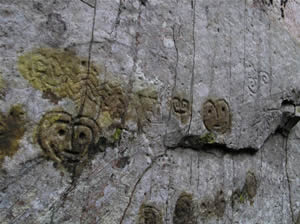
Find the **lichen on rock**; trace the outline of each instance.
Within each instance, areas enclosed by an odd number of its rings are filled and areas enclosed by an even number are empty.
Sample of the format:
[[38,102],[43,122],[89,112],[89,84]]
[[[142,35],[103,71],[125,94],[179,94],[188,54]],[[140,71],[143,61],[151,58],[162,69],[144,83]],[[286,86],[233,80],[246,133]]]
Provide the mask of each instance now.
[[0,112],[0,164],[1,164],[6,156],[12,157],[18,150],[19,148],[19,143],[25,132],[25,112],[22,107],[22,106],[17,104],[17,105],[12,106],[8,114],[6,115]]
[[96,90],[99,84],[98,77],[97,77],[101,70],[94,65],[89,63],[87,59],[78,58],[75,53],[59,49],[49,48],[38,48],[19,57],[18,66],[20,72],[25,79],[28,80],[33,87],[43,92],[45,97],[50,96],[50,99],[57,101],[57,98],[62,98],[67,97],[75,101],[76,105],[80,108],[86,96],[88,96],[88,100],[92,101],[91,105],[94,104],[98,104],[98,98],[97,100]]
[[6,84],[2,76],[1,71],[0,73],[0,99],[4,97],[5,95],[5,88]]
[[156,115],[157,113],[158,107],[157,109],[158,101],[158,94],[156,90],[154,88],[148,87],[135,92],[130,94],[130,98],[128,108],[125,119],[126,121],[131,120],[136,122],[137,126],[139,132],[142,132],[144,127],[148,124],[151,123],[151,117]]
[[158,96],[157,92],[153,87],[145,88],[135,92],[131,92],[123,86],[121,81],[110,80],[106,81],[100,80],[101,71],[100,66],[97,66],[85,59],[78,57],[75,53],[61,49],[47,48],[38,48],[19,57],[18,66],[20,72],[24,78],[28,80],[33,87],[43,92],[43,97],[48,98],[51,102],[56,103],[62,98],[67,97],[74,101],[77,107],[79,113],[97,119],[101,128],[115,130],[115,128],[124,128],[126,121],[133,120],[140,131],[143,127],[150,122],[151,116],[155,113]]

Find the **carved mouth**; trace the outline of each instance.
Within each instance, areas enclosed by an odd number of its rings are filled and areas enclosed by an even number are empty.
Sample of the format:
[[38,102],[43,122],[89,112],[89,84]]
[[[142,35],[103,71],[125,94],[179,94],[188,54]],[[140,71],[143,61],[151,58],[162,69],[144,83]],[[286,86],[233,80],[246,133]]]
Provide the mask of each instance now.
[[214,129],[218,131],[222,129],[222,126],[218,125],[214,125],[213,128]]
[[79,152],[75,152],[70,150],[66,150],[62,152],[61,151],[60,155],[63,159],[68,161],[69,162],[79,162],[80,160],[80,154]]
[[179,109],[178,112],[179,113],[183,114],[187,112],[185,109]]

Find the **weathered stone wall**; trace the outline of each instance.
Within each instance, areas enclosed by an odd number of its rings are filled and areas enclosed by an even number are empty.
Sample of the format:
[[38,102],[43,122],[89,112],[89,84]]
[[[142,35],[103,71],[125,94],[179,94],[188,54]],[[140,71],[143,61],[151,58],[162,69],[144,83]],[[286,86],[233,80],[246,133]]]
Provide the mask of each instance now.
[[65,223],[138,224],[261,223],[288,224],[300,222],[300,126],[296,124],[300,119],[300,38],[299,34],[300,6],[297,0],[109,0],[54,0],[44,1],[0,0],[0,223]]

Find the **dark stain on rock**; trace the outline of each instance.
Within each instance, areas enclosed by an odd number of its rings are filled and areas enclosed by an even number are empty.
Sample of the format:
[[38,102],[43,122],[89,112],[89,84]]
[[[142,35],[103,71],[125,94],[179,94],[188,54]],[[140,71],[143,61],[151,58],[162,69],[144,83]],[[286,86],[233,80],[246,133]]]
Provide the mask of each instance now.
[[130,158],[129,156],[125,156],[125,157],[120,158],[114,161],[113,163],[113,167],[117,168],[121,168],[122,169],[126,167],[129,163],[130,162]]
[[285,9],[288,2],[288,0],[282,0],[280,1],[281,9],[281,17],[284,18],[285,18]]
[[300,211],[297,219],[296,224],[300,224]]
[[7,89],[6,91],[6,83],[3,79],[1,75],[1,72],[0,75],[0,99],[3,99],[5,97]]
[[161,212],[155,207],[151,205],[143,204],[140,208],[139,215],[138,224],[161,224],[163,223],[162,218]]
[[249,171],[247,174],[244,187],[243,192],[244,190],[247,194],[248,195],[249,199],[253,199],[256,195],[257,191],[257,182],[255,174]]
[[176,203],[173,219],[173,223],[176,224],[197,224],[194,213],[194,208],[193,199],[192,195],[187,193],[183,192],[179,197]]
[[[66,37],[65,35],[67,30],[67,26],[65,21],[63,19],[62,15],[61,15],[57,13],[50,13],[47,15],[47,19],[46,21],[41,23],[40,26],[41,31],[39,32],[42,32],[42,37],[44,41],[45,42],[49,45],[56,48],[60,46],[62,44]],[[46,13],[49,11],[45,8],[43,11]]]
[[15,105],[13,106],[12,106],[8,114],[6,115],[0,112],[0,164],[1,164],[6,156],[12,157],[18,150],[19,148],[19,140],[23,137],[25,130],[25,113],[23,110],[21,105]]
[[224,214],[226,207],[226,202],[225,200],[223,191],[221,191],[223,190],[219,191],[215,198],[214,205],[215,203],[215,213],[218,217],[222,217]]
[[42,98],[47,99],[51,100],[49,101],[55,104],[59,104],[57,103],[63,98],[59,97],[53,93],[50,89],[46,89],[48,90],[43,91]]
[[145,6],[146,6],[147,2],[149,1],[147,0],[139,0],[142,5]]
[[208,218],[213,216],[222,217],[224,215],[226,207],[226,203],[223,191],[221,189],[215,196],[213,200],[209,199],[208,199],[204,201],[200,204],[200,216]]
[[43,4],[39,2],[33,2],[33,8],[41,12],[43,11]]
[[257,181],[256,177],[254,173],[250,171],[248,171],[247,174],[245,181],[245,183],[242,189],[239,189],[235,190],[232,196],[232,206],[233,206],[237,203],[243,204],[244,203],[247,201],[249,201],[251,205],[252,205],[254,201],[253,200],[257,193],[258,184]]
[[63,20],[60,14],[54,13],[52,13],[48,15],[48,18],[46,24],[47,28],[54,33],[58,35],[62,35],[67,29],[66,24]]

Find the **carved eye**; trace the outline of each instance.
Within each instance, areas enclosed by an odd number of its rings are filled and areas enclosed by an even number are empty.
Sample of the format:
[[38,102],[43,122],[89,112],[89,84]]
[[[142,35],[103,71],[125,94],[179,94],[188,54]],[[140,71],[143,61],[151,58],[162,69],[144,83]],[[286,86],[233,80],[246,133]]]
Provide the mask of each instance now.
[[77,144],[82,145],[86,145],[92,143],[93,138],[93,134],[91,129],[89,127],[82,125],[76,125],[74,128],[74,143]]
[[64,136],[66,133],[67,132],[63,129],[59,129],[58,134],[60,136]]
[[179,99],[176,97],[174,97],[173,100],[173,108],[175,112],[178,112],[179,111],[181,106],[180,103],[180,99]]
[[[100,134],[98,125],[95,121],[87,117],[79,117],[74,120],[73,138],[73,147],[75,147],[77,151],[81,150],[79,151],[85,150],[81,147],[86,147],[90,144],[94,144],[98,142],[99,138],[99,134]],[[77,146],[81,146],[78,148],[77,150]]]
[[173,99],[173,104],[177,106],[180,104],[180,99],[176,98]]
[[55,144],[53,143],[51,143],[50,146],[52,149],[55,149]]
[[188,109],[189,106],[189,102],[187,100],[183,99],[182,102],[182,106],[183,108]]
[[216,109],[215,108],[214,104],[209,101],[205,103],[204,106],[204,110],[206,114],[210,116],[214,116],[215,114]]
[[53,124],[52,128],[54,128],[52,133],[50,133],[54,136],[56,136],[62,139],[64,139],[67,135],[69,132],[69,127],[70,129],[69,125],[68,125],[64,123],[56,122],[58,123]]
[[228,113],[229,112],[229,108],[227,103],[223,100],[219,100],[219,102],[218,100],[216,104],[219,112],[219,113],[223,113],[224,115]]
[[85,133],[83,132],[82,131],[79,135],[79,138],[83,140],[84,139],[87,137]]

